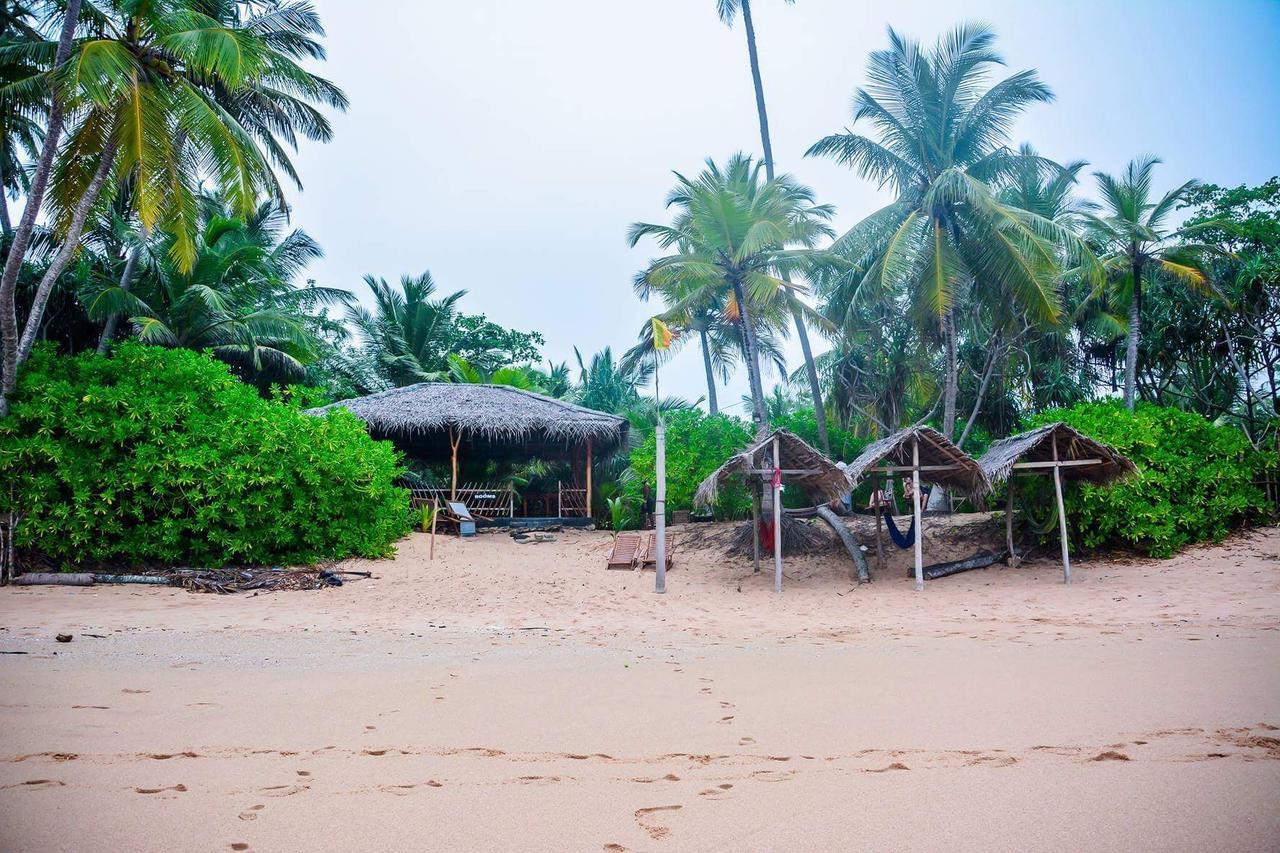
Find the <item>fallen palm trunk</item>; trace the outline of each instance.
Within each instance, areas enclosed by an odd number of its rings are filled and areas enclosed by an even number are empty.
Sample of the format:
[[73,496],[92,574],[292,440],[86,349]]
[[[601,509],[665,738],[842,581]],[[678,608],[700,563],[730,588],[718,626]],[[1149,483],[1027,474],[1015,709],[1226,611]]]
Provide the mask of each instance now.
[[20,585],[46,585],[91,586],[97,583],[112,584],[174,585],[192,591],[225,594],[246,591],[314,590],[343,585],[343,577],[365,579],[372,578],[371,572],[277,568],[247,569],[178,569],[145,574],[79,573],[29,573],[18,576],[13,583]]
[[94,582],[94,575],[90,573],[58,573],[28,573],[19,575],[13,580],[14,584],[19,586],[38,585],[92,586]]
[[962,560],[940,563],[924,567],[923,572],[924,579],[933,580],[969,570],[987,567],[1004,558],[1005,552],[994,552],[984,551],[972,557]]
[[856,568],[858,581],[863,583],[870,582],[869,570],[865,557],[862,552],[861,547],[847,527],[831,508],[827,506],[819,506],[814,508],[816,515],[828,524],[841,540],[854,562]]

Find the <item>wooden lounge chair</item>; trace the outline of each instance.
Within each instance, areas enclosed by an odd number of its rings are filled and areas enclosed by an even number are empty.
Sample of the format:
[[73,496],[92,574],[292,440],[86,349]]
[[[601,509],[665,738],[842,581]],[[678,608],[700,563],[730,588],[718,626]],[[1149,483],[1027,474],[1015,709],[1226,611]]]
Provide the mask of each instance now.
[[633,570],[637,563],[637,554],[641,545],[639,533],[631,531],[618,532],[614,539],[613,546],[607,561],[606,568],[612,570]]
[[[656,569],[657,558],[656,549],[656,535],[646,537],[638,559],[639,566],[643,569]],[[668,531],[665,537],[665,551],[666,567],[669,571],[673,565],[673,557],[677,543],[677,537]]]
[[447,527],[457,531],[459,536],[466,537],[474,536],[476,532],[476,519],[470,512],[466,504],[458,501],[446,501],[444,507],[440,509],[442,523]]

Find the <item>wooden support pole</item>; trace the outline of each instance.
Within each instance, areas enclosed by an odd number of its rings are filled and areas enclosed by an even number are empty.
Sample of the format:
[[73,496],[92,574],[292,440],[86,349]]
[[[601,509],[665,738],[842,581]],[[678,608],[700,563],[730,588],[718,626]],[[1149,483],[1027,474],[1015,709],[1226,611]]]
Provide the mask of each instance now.
[[439,509],[438,502],[433,498],[431,503],[432,505],[432,515],[431,534],[429,560],[434,560],[434,556],[436,537],[436,531],[439,514]]
[[[782,555],[782,535],[781,524],[782,518],[780,477],[775,473],[774,482],[778,484],[773,486],[774,542],[775,581],[775,592],[780,594],[782,587],[783,568]],[[780,468],[780,458],[779,441],[776,435],[773,441],[773,462],[775,470]]]
[[1013,477],[1009,477],[1007,481],[1006,514],[1005,524],[1006,530],[1006,543],[1009,556],[1009,566],[1014,567],[1020,566],[1020,556],[1016,553],[1013,534],[1015,497],[1014,493],[1015,487]]
[[592,476],[593,451],[592,440],[589,436],[586,441],[586,470],[585,474],[586,490],[586,515],[588,518],[592,517],[593,483]]
[[[1055,465],[1053,472],[1056,500],[1059,518],[1061,551],[1064,576],[1064,583],[1071,583],[1071,577],[1067,523],[1064,504],[1061,476],[1061,467]],[[1057,437],[1056,433],[1053,437],[1053,459],[1057,463],[1058,457]]]
[[457,497],[458,471],[458,451],[460,442],[462,438],[462,429],[460,426],[456,428],[456,437],[455,434],[455,428],[451,426],[449,430],[449,434],[451,449],[451,495],[450,499],[456,501]]
[[760,573],[760,543],[759,526],[761,514],[761,497],[757,490],[753,485],[752,492],[752,531],[753,557],[753,573]]
[[882,538],[883,515],[884,511],[883,503],[879,498],[883,490],[883,484],[874,477],[872,481],[874,493],[877,498],[875,502],[876,545],[877,573],[884,571],[884,554]]
[[915,586],[917,591],[922,591],[924,587],[922,552],[922,530],[920,492],[919,447],[919,439],[913,439],[913,465],[912,469],[913,485],[913,522],[915,530],[914,545],[915,577]]

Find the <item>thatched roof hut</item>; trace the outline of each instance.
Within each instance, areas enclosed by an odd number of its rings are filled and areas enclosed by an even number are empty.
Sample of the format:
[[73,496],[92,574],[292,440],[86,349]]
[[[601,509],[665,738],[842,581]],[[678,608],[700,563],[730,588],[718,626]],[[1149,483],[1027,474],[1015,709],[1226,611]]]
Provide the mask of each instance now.
[[444,441],[451,429],[492,444],[519,444],[526,455],[546,447],[566,447],[591,441],[597,453],[625,444],[630,423],[625,419],[533,392],[501,385],[426,382],[346,400],[310,411],[317,415],[336,407],[346,408],[367,424],[372,435],[422,447]]
[[927,426],[918,426],[899,431],[868,445],[860,455],[847,466],[848,474],[855,484],[883,462],[892,467],[911,469],[913,444],[919,442],[920,481],[924,483],[935,484],[979,499],[990,491],[990,484],[976,460],[965,453],[939,432]]
[[851,490],[853,484],[847,472],[799,437],[788,431],[780,429],[758,439],[728,459],[699,485],[695,495],[695,505],[710,506],[715,504],[721,484],[736,477],[752,483],[752,472],[773,467],[772,451],[774,438],[778,439],[780,467],[785,471],[800,472],[787,474],[787,480],[823,502],[839,498]]
[[1082,434],[1066,423],[1057,422],[994,442],[978,462],[984,474],[993,485],[1003,482],[1011,475],[1017,463],[1051,463],[1054,459],[1054,444],[1056,440],[1058,460],[1074,464],[1060,466],[1062,478],[1081,479],[1099,485],[1107,485],[1136,472],[1136,467],[1128,458],[1106,445]]

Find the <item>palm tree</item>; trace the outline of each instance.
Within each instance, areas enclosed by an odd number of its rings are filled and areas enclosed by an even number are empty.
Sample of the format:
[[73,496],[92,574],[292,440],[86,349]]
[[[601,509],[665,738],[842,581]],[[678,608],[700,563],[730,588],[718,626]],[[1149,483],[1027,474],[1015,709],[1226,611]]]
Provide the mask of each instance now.
[[[728,26],[732,26],[739,11],[742,13],[762,144],[763,158],[767,180],[774,180],[775,170],[767,113],[759,64],[753,17],[749,0],[716,0],[720,19]],[[824,452],[830,452],[825,409],[818,375],[802,311],[797,307],[791,312],[801,346],[807,378],[814,403],[818,440]],[[796,0],[785,0],[790,6]]]
[[458,304],[467,291],[460,290],[443,297],[436,297],[437,287],[429,271],[419,276],[402,276],[398,289],[385,280],[369,275],[363,279],[374,296],[374,311],[355,304],[348,308],[348,320],[359,332],[376,362],[378,371],[392,386],[402,386],[425,381],[449,381],[448,357],[458,316]]
[[148,257],[137,289],[129,292],[117,284],[81,293],[91,318],[127,313],[139,339],[148,344],[210,351],[249,378],[261,381],[299,381],[305,365],[319,356],[322,346],[312,327],[313,312],[327,305],[346,304],[351,296],[346,291],[313,286],[295,287],[294,280],[310,264],[324,255],[318,244],[302,230],[288,230],[285,212],[275,200],[263,202],[246,221],[232,218],[229,204],[219,198],[203,198],[197,259],[189,270],[183,269],[162,244]]
[[[753,405],[753,418],[759,430],[768,426],[761,378],[756,313],[801,305],[791,294],[798,288],[783,277],[811,265],[817,242],[833,233],[826,223],[833,213],[829,206],[815,204],[812,192],[787,176],[761,181],[762,164],[743,154],[735,154],[723,170],[711,161],[695,181],[676,173],[677,185],[668,196],[667,206],[678,211],[671,225],[636,223],[629,228],[628,239],[633,248],[643,237],[654,237],[662,249],[676,248],[676,253],[652,261],[642,275],[645,283],[659,292],[673,285],[695,283],[682,303],[693,305],[728,304],[740,318]],[[685,306],[678,302],[671,310],[678,311]]]
[[[15,199],[29,191],[30,182],[24,163],[36,161],[39,157],[44,137],[43,123],[45,119],[46,106],[42,98],[22,100],[11,98],[0,99],[0,231],[6,239],[14,234],[5,194]],[[0,49],[6,56],[0,60],[0,89],[38,72],[27,63],[8,55],[9,49],[27,42],[40,40],[41,36],[34,26],[35,12],[24,3],[6,1],[0,7]]]
[[[269,164],[250,135],[210,94],[211,86],[237,92],[254,81],[273,80],[282,75],[302,82],[307,73],[249,25],[226,25],[204,13],[202,0],[147,4],[114,0],[95,4],[83,23],[88,35],[63,54],[64,43],[33,44],[25,53],[49,69],[5,89],[18,98],[49,89],[52,93],[50,130],[63,111],[77,121],[60,153],[52,184],[51,219],[63,242],[42,279],[20,344],[12,349],[7,321],[0,323],[5,339],[5,377],[0,393],[0,409],[35,338],[50,291],[77,250],[87,218],[101,202],[99,197],[128,182],[142,229],[166,232],[166,249],[181,271],[191,271],[197,259],[197,184],[207,176],[225,194],[237,214],[247,216],[257,207],[259,192],[276,184]],[[20,263],[26,250],[21,224],[0,285],[1,298],[11,264]],[[28,207],[39,204],[38,195],[34,187]],[[0,297],[0,321],[9,310]],[[58,142],[51,131],[45,149]],[[66,25],[75,30],[71,12]]]
[[1215,290],[1200,260],[1204,254],[1216,251],[1214,247],[1184,241],[1198,230],[1219,224],[1211,222],[1180,230],[1170,230],[1165,227],[1169,216],[1198,184],[1190,180],[1152,202],[1152,172],[1161,159],[1149,156],[1131,161],[1120,178],[1101,172],[1094,173],[1102,203],[1098,214],[1087,214],[1089,239],[1099,247],[1105,269],[1128,293],[1128,320],[1124,391],[1124,403],[1130,410],[1135,406],[1138,347],[1141,333],[1142,293],[1153,276],[1161,276],[1204,294],[1214,294]]
[[856,93],[854,121],[868,120],[878,132],[878,140],[848,130],[822,139],[810,148],[807,155],[830,156],[880,184],[895,187],[897,200],[866,218],[838,241],[832,251],[846,259],[853,272],[836,275],[828,282],[825,295],[836,314],[864,299],[879,299],[892,292],[907,290],[917,321],[940,332],[945,348],[944,433],[954,434],[958,377],[955,307],[967,291],[986,304],[1012,303],[1038,321],[1056,322],[1062,314],[1057,286],[1062,251],[1074,265],[1088,266],[1088,250],[1070,230],[1043,217],[1001,202],[989,185],[1030,158],[1004,148],[1013,120],[1030,104],[1050,101],[1053,95],[1033,71],[1020,71],[988,87],[983,84],[990,68],[1003,62],[992,47],[996,34],[986,25],[961,25],[928,50],[889,29],[890,49],[873,52],[868,67],[869,85]]

